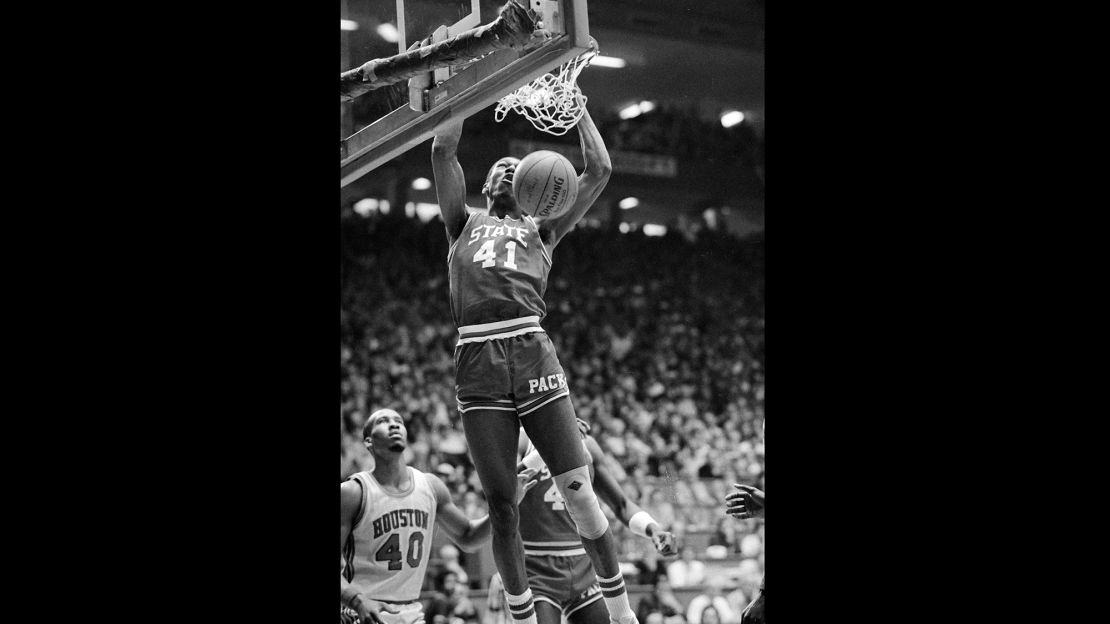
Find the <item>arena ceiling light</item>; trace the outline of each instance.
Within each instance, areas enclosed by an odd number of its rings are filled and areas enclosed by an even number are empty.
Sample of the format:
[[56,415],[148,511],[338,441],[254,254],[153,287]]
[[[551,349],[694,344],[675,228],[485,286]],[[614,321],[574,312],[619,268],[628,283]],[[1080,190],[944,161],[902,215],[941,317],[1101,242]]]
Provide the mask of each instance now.
[[621,120],[625,120],[634,118],[640,115],[642,111],[638,103],[626,107],[620,110],[618,114]]
[[357,202],[353,207],[354,211],[364,217],[376,211],[382,214],[388,214],[390,208],[388,200],[380,200],[376,198],[366,198]]
[[722,114],[720,119],[722,126],[726,128],[732,127],[742,122],[745,117],[743,112],[732,110]]
[[386,41],[390,43],[395,43],[399,41],[400,37],[399,32],[394,24],[388,23],[382,23],[376,28],[376,32]]
[[415,204],[415,215],[422,222],[427,223],[440,214],[440,208],[438,204],[419,202]]
[[416,190],[426,190],[431,188],[432,184],[430,180],[424,177],[420,177],[413,180],[411,184],[411,187]]
[[627,66],[627,61],[621,58],[602,55],[595,55],[590,61],[590,65],[593,66],[611,68],[623,68]]
[[358,29],[358,23],[352,20],[341,19],[341,31],[354,31]]
[[625,210],[634,208],[638,206],[640,202],[639,202],[638,198],[632,197],[628,197],[621,200],[618,204],[620,208]]

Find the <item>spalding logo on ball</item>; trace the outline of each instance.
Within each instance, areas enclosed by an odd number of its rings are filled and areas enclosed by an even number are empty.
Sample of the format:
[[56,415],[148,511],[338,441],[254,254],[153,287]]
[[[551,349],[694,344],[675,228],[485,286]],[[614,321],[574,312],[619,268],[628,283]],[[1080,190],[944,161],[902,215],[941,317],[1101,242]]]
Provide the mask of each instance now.
[[577,174],[569,160],[557,152],[546,150],[540,150],[527,155],[519,163],[515,170],[512,183],[513,192],[518,204],[524,212],[539,220],[555,217],[561,214],[574,204],[578,192]]

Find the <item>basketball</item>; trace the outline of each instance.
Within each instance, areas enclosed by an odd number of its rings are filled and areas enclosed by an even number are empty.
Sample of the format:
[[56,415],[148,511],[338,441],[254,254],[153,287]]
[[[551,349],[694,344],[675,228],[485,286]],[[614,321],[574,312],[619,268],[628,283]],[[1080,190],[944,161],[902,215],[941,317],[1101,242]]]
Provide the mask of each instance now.
[[575,201],[578,192],[576,171],[569,160],[557,152],[546,150],[530,153],[522,159],[515,170],[512,183],[513,192],[519,205],[524,212],[539,220],[555,217],[565,212]]

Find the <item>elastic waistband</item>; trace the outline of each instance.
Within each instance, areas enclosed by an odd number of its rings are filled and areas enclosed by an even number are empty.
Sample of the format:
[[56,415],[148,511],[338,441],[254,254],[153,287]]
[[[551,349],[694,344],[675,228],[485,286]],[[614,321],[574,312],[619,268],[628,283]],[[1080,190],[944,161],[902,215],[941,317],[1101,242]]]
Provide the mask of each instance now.
[[525,334],[544,331],[540,325],[538,316],[530,316],[520,318],[483,324],[462,326],[458,328],[459,334],[458,345],[476,342],[482,342],[495,339],[508,338]]
[[582,545],[581,541],[571,542],[535,542],[523,541],[525,554],[531,556],[544,556],[567,557],[572,556],[587,555],[586,551]]
[[524,549],[525,555],[534,557],[543,556],[562,557],[581,556],[585,556],[588,554],[585,549],[580,547],[576,549],[553,551],[535,550],[526,548]]

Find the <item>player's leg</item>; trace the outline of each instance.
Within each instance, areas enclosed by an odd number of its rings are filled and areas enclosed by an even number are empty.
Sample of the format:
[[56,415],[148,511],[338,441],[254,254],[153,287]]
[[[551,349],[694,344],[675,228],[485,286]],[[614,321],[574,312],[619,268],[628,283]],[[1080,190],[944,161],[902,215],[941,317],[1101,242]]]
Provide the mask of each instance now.
[[[535,612],[538,624],[561,624],[562,614],[561,609],[551,602],[547,600],[542,600],[537,597],[534,603]],[[602,624],[608,624],[603,622]]]
[[629,604],[618,560],[615,540],[592,486],[586,452],[569,397],[564,396],[521,416],[521,421],[530,439],[548,466],[566,506],[577,527],[584,546],[595,569],[605,603],[614,620],[624,622],[635,621],[635,616]]
[[598,598],[586,604],[568,611],[567,618],[569,624],[608,624],[610,616],[604,602]]
[[510,614],[516,622],[535,622],[531,594],[525,572],[523,543],[519,534],[519,514],[515,499],[517,484],[516,474],[519,422],[515,411],[468,409],[462,415],[465,436],[470,450],[470,455],[482,485],[489,509],[491,524],[493,557],[506,591]]

